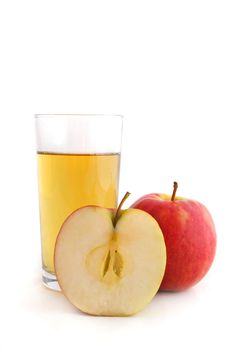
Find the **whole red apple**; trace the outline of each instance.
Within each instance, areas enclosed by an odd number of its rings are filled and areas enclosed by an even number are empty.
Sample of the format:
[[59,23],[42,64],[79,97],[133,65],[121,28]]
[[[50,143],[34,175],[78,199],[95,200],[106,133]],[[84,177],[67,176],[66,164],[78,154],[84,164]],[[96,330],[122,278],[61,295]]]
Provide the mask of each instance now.
[[216,233],[214,224],[211,216],[206,207],[197,201],[176,197],[176,192],[178,185],[174,181],[174,188],[172,196],[164,194],[149,194],[142,197],[135,202],[131,207],[143,210],[150,214],[156,219],[159,224],[164,236],[167,252],[167,263],[164,277],[159,290],[170,291],[178,291],[183,290],[192,286],[202,279],[209,269],[214,259],[216,247]]

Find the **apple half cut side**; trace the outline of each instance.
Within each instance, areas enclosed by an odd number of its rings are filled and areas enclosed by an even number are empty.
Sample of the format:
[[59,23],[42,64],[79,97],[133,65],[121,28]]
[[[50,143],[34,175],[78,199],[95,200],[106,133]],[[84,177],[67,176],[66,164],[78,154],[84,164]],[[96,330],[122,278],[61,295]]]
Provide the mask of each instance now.
[[151,300],[158,290],[164,275],[166,262],[166,250],[163,235],[159,226],[152,216],[139,209],[121,210],[117,222],[114,221],[114,210],[91,206],[87,206],[77,210],[68,217],[61,228],[56,242],[54,260],[56,276],[62,291],[68,300],[75,306],[83,312],[94,315],[115,316],[125,316],[134,314],[143,309]]

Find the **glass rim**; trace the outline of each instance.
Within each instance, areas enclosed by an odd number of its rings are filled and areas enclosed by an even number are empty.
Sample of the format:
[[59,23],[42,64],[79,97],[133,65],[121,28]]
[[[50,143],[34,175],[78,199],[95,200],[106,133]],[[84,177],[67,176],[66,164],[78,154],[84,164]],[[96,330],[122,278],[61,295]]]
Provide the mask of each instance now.
[[37,119],[49,117],[49,118],[56,117],[78,117],[95,117],[99,118],[103,117],[114,118],[118,118],[123,119],[123,115],[119,114],[99,114],[89,113],[91,114],[85,113],[61,113],[63,114],[58,113],[54,113],[52,114],[34,114],[34,118]]

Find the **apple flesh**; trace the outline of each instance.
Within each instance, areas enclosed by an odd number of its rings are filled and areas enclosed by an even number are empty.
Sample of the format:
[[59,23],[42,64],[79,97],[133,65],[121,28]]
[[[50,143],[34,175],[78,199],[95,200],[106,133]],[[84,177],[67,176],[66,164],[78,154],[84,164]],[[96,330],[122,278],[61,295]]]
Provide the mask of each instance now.
[[132,315],[143,309],[151,300],[158,290],[164,274],[166,262],[166,250],[163,236],[160,227],[152,217],[143,211],[136,209],[128,209],[121,212],[116,223],[114,210],[99,207],[87,206],[77,210],[68,217],[62,226],[56,241],[54,261],[56,274],[60,287],[64,294],[71,303],[83,312],[94,315],[117,316]]
[[171,196],[164,194],[148,194],[137,200],[132,206],[132,208],[137,208],[145,211],[153,216],[157,221],[163,233],[167,251],[167,263],[164,277],[159,290],[170,291],[181,291],[194,285],[203,278],[209,269],[214,259],[216,247],[216,234],[214,224],[210,214],[205,206],[196,201],[177,197],[171,200]]

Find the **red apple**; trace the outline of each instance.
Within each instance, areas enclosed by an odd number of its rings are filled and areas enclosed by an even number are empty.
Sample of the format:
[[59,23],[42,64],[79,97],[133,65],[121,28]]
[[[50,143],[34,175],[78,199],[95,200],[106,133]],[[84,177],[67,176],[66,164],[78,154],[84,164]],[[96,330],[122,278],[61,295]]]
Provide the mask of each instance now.
[[174,190],[172,196],[164,194],[149,194],[142,197],[135,202],[131,207],[143,210],[152,215],[159,224],[164,236],[167,252],[167,263],[164,277],[159,290],[170,291],[178,291],[183,290],[192,286],[201,280],[205,275],[209,269],[214,259],[216,247],[216,233],[214,224],[211,216],[206,207],[202,204],[196,201],[179,197],[175,197],[178,185],[174,181]]

